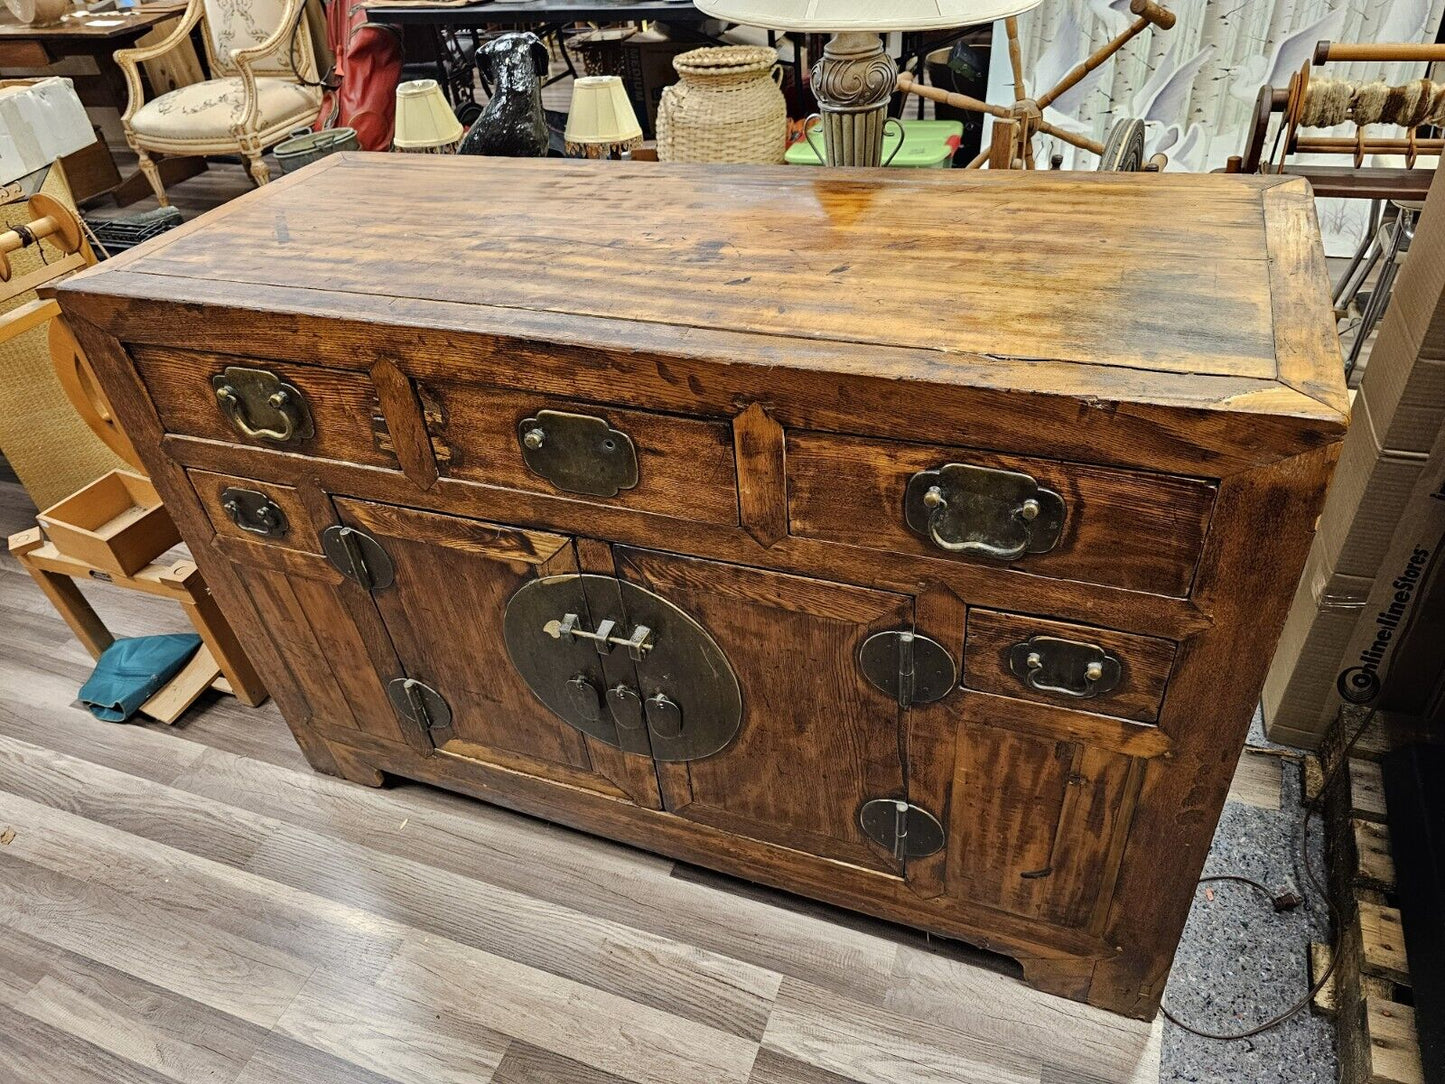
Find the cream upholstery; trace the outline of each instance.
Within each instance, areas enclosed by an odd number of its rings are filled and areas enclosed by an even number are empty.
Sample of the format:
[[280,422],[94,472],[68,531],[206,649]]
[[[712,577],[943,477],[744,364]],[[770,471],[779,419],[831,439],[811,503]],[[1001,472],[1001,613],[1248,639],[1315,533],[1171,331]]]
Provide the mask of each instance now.
[[[245,114],[246,90],[242,78],[233,76],[178,88],[144,104],[131,118],[131,127],[138,136],[169,140],[231,141],[234,130]],[[299,114],[314,116],[319,106],[321,91],[276,77],[256,77],[255,84],[260,118],[287,117]]]
[[[278,27],[291,28],[295,18],[295,7],[282,0],[203,0],[205,36],[211,72],[216,75],[237,74],[237,65],[230,59],[235,50],[248,50],[264,45]],[[258,58],[251,66],[255,74],[293,76],[293,68],[287,57],[287,42],[283,42],[281,48],[271,55]],[[300,38],[305,38],[308,54],[304,61],[309,64],[309,38],[304,29],[298,36],[297,51],[301,49]],[[314,70],[308,77],[315,80]]]
[[[163,206],[169,204],[152,154],[244,155],[256,184],[266,184],[270,176],[261,154],[298,127],[312,125],[320,109],[321,91],[317,83],[316,63],[307,26],[298,25],[305,0],[190,0],[178,24],[162,41],[150,47],[117,51],[115,59],[126,75],[130,98],[122,120],[128,142],[138,155],[140,167]],[[146,102],[138,64],[165,54],[185,40],[197,23],[202,23],[210,68],[218,78],[176,89]]]

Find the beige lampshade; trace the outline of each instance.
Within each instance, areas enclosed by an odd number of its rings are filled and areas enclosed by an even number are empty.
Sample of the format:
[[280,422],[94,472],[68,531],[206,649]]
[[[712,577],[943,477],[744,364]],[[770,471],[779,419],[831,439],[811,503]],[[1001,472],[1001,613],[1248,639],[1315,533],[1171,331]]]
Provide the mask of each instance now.
[[958,27],[984,23],[1021,13],[1036,6],[1041,0],[695,0],[696,6],[706,14],[725,21],[777,30],[818,32],[927,30]]
[[399,83],[396,93],[396,115],[393,148],[404,151],[433,150],[447,147],[459,141],[465,129],[446,101],[436,80],[432,79],[421,79]]
[[588,76],[575,79],[570,111],[564,134],[569,151],[592,153],[594,148],[620,150],[636,145],[642,138],[641,128],[620,77],[616,76]]

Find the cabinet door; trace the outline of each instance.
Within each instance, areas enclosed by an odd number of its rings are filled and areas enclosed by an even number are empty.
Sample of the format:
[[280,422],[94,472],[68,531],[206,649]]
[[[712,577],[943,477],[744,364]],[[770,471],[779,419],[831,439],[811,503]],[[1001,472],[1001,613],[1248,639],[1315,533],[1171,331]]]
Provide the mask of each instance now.
[[372,593],[407,676],[424,683],[441,695],[451,710],[450,725],[431,732],[439,750],[656,806],[655,779],[650,769],[640,772],[628,760],[639,760],[592,740],[557,717],[535,697],[510,662],[504,643],[504,616],[509,600],[524,583],[536,577],[577,572],[573,540],[564,536],[356,500],[335,500],[343,524],[365,531],[381,545],[393,564],[393,583]]
[[1103,917],[1100,910],[1108,904],[1121,847],[1142,778],[1142,761],[1077,742],[1026,734],[984,725],[964,724],[958,734],[947,864],[950,892],[977,903],[1065,927],[1087,927]]
[[386,693],[386,681],[399,675],[400,667],[364,593],[338,573],[321,556],[254,544],[231,548],[230,557],[266,631],[279,648],[293,685],[311,713],[306,720],[290,719],[294,726],[306,722],[338,737],[353,729],[392,742],[414,741],[414,737],[392,711]]
[[892,856],[870,842],[859,827],[859,807],[872,798],[905,796],[899,709],[894,700],[867,682],[856,660],[861,643],[874,631],[912,627],[911,597],[654,552],[618,548],[616,553],[618,576],[653,591],[694,618],[717,642],[736,674],[742,694],[743,716],[737,735],[722,751],[699,760],[658,764],[664,807],[676,814],[746,837],[773,843],[824,858],[893,873],[900,872]]

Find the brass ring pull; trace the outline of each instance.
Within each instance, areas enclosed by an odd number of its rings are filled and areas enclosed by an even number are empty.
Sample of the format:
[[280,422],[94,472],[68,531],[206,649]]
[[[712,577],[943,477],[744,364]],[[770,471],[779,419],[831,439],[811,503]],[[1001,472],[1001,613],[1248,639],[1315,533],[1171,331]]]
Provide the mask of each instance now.
[[298,430],[300,417],[290,394],[284,387],[272,393],[266,400],[267,405],[277,412],[282,421],[279,428],[256,427],[251,424],[242,401],[235,388],[228,384],[223,384],[215,390],[217,402],[232,424],[248,439],[262,439],[279,443],[288,442],[294,438]]
[[1083,670],[1084,684],[1082,689],[1052,684],[1038,679],[1044,671],[1042,656],[1037,652],[1030,652],[1026,659],[1027,671],[1025,680],[1029,686],[1039,692],[1076,698],[1091,698],[1098,694],[1097,683],[1104,677],[1104,664],[1100,661],[1089,662]]
[[[1029,549],[1031,539],[1027,534],[1017,545],[1004,547],[977,540],[954,542],[943,538],[939,529],[941,518],[946,512],[949,506],[940,486],[934,485],[927,490],[923,498],[923,505],[931,510],[927,523],[928,537],[938,547],[948,552],[977,554],[1001,561],[1013,561],[1023,556]],[[1012,512],[1015,518],[1028,522],[1035,520],[1040,512],[1039,502],[1033,498],[1027,498]]]

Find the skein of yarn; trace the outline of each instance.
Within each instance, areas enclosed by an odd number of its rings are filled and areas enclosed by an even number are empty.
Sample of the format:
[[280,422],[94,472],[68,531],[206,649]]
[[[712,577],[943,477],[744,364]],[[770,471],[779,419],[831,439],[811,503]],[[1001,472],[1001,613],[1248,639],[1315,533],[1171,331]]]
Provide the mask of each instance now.
[[1381,81],[1358,85],[1343,80],[1315,79],[1308,84],[1299,122],[1305,127],[1330,127],[1347,122],[1363,125],[1382,123],[1399,125],[1410,128],[1422,125],[1445,125],[1445,86],[1423,78],[1403,85],[1391,86]]

